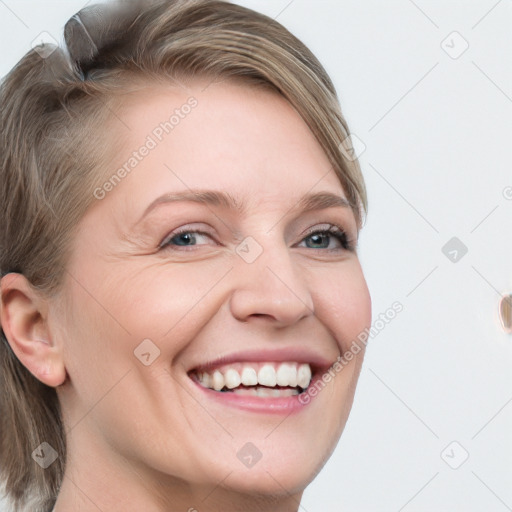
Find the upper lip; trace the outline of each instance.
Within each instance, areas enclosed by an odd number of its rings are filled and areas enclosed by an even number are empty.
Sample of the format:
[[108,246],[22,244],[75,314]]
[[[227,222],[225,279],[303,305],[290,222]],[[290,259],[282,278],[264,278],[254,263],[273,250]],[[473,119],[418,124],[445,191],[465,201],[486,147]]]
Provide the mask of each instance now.
[[224,365],[233,363],[254,362],[286,362],[309,363],[313,371],[326,370],[334,363],[334,360],[329,360],[323,355],[308,348],[295,347],[288,347],[288,348],[251,350],[241,351],[227,354],[206,362],[198,364],[190,368],[189,372],[193,372],[203,371],[207,372]]

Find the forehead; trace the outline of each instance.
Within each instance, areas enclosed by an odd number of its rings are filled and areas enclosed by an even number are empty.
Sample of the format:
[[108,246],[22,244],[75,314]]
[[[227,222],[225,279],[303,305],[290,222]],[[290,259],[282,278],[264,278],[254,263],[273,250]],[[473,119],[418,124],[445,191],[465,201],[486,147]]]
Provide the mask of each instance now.
[[284,98],[275,92],[230,82],[207,84],[199,82],[188,86],[149,86],[125,97],[117,114],[126,127],[118,137],[121,141],[120,149],[113,165],[112,174],[124,168],[122,183],[116,184],[113,196],[129,195],[131,203],[139,201],[143,209],[162,194],[196,189],[224,190],[234,198],[256,208],[263,202],[279,206],[287,198],[298,198],[305,194],[328,190],[341,196],[345,195],[339,180],[322,148],[302,118]]

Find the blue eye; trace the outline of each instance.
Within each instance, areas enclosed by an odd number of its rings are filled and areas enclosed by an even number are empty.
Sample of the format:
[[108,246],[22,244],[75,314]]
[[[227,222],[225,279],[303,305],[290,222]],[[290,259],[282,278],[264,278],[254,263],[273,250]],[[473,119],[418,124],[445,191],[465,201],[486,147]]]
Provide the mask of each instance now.
[[[313,249],[327,250],[332,251],[342,250],[355,251],[355,246],[353,242],[347,235],[343,229],[335,225],[331,225],[326,229],[312,231],[303,239],[301,243],[310,240],[311,242],[307,247]],[[212,238],[209,234],[202,231],[198,231],[185,228],[177,231],[168,236],[159,246],[160,249],[179,250],[174,248],[181,247],[190,247],[203,244],[198,243],[198,239],[202,237]],[[336,240],[341,247],[330,247],[332,239]]]
[[354,251],[355,247],[352,240],[350,240],[344,230],[336,226],[332,225],[327,229],[313,231],[306,236],[304,240],[312,239],[312,243],[316,245],[320,244],[322,247],[308,247],[314,249],[318,249],[337,250],[337,248],[329,248],[331,238],[334,238],[338,241],[342,248],[349,251]]
[[201,231],[195,231],[188,229],[182,229],[184,230],[179,230],[163,241],[160,247],[165,248],[170,246],[175,245],[182,247],[197,245],[197,235],[205,236],[211,238],[208,234]]

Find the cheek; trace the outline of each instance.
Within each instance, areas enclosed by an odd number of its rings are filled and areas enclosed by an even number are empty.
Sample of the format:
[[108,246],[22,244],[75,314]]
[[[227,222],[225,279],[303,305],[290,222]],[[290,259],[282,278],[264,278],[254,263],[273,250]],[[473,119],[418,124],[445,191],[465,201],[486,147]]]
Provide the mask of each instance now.
[[[93,315],[83,315],[79,322],[90,322],[81,331],[93,333],[107,345],[102,348],[117,352],[118,359],[123,351],[126,358],[132,359],[134,349],[145,339],[151,339],[162,351],[164,356],[171,357],[185,347],[218,312],[223,302],[227,300],[222,280],[232,266],[229,261],[213,260],[184,265],[174,263],[160,262],[139,272],[131,266],[116,269],[116,282],[110,281],[97,291],[103,307],[82,292],[83,311],[90,311]],[[317,319],[332,333],[343,353],[360,333],[371,326],[371,300],[368,288],[358,260],[354,259],[336,267],[330,265],[323,268],[304,269],[304,275],[314,302]]]
[[311,287],[315,296],[316,315],[322,323],[328,327],[337,341],[341,351],[345,352],[360,333],[371,326],[371,299],[367,284],[359,264],[356,260],[353,264],[347,264],[336,271],[326,270],[324,276],[316,275],[314,280],[315,284]]
[[[105,319],[110,326],[120,337],[112,343],[120,344],[119,350],[127,350],[128,356],[133,358],[133,349],[145,339],[151,339],[168,359],[185,347],[214,315],[218,311],[220,298],[215,286],[229,270],[229,265],[203,261],[196,265],[159,262],[149,267],[144,267],[140,272],[135,268],[126,266],[126,272],[118,271],[117,283],[111,283],[102,296],[116,322],[109,318]],[[112,331],[104,332],[111,339]],[[126,330],[118,329],[120,323]]]

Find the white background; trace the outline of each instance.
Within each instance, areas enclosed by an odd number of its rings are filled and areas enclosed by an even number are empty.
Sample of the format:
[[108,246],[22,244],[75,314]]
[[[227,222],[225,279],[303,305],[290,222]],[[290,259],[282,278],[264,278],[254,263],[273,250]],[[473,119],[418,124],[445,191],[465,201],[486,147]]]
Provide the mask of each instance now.
[[[501,294],[512,291],[512,197],[512,82],[512,3],[508,0],[455,1],[367,0],[257,0],[237,2],[275,17],[313,49],[334,80],[350,128],[366,148],[360,158],[369,193],[369,216],[360,238],[360,256],[372,297],[374,321],[396,301],[401,301],[405,310],[371,339],[349,421],[335,453],[312,485],[307,489],[300,510],[307,512],[482,512],[504,512],[512,508],[512,335],[503,333],[497,314]],[[64,24],[86,1],[32,1],[0,0],[0,77],[6,74],[43,30],[60,40]],[[450,261],[441,248],[455,236],[469,249],[457,262]],[[470,457],[457,469],[450,468],[460,462],[466,451]]]

